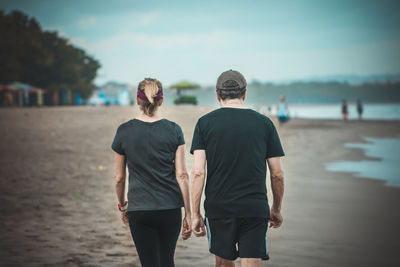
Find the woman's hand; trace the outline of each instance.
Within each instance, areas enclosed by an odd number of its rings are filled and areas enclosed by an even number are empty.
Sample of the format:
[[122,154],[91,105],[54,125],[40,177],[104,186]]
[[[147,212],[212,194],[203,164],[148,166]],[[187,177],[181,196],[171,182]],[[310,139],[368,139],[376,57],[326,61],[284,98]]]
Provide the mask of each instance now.
[[182,223],[182,236],[183,240],[187,240],[191,235],[191,221],[190,216],[185,216]]
[[129,226],[129,221],[128,217],[127,210],[121,212],[122,221],[128,228]]

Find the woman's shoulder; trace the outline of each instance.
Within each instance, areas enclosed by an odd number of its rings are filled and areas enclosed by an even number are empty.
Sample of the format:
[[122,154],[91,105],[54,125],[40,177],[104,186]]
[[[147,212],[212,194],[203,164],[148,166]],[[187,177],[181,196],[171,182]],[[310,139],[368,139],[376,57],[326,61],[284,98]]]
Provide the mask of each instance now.
[[132,120],[128,120],[130,121],[126,121],[122,123],[117,127],[117,131],[124,131],[124,129],[125,129],[132,126]]
[[173,121],[169,120],[165,118],[163,119],[162,119],[165,123],[165,124],[169,126],[169,127],[176,128],[180,129],[181,128],[179,124]]

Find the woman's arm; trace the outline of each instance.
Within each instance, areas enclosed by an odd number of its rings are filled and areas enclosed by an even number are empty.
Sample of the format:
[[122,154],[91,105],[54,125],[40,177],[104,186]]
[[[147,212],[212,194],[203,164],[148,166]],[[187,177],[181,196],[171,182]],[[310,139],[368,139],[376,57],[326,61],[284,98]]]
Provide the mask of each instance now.
[[126,159],[125,155],[122,155],[118,153],[115,153],[115,170],[114,179],[116,186],[116,190],[118,201],[122,206],[125,202],[125,191],[126,171]]
[[[115,153],[115,171],[114,178],[116,185],[116,191],[119,204],[123,206],[126,202],[125,197],[126,196],[125,192],[126,170],[126,159],[125,155],[122,155],[118,153]],[[123,211],[121,215],[123,223],[127,226],[129,226],[129,224],[127,214],[127,210]]]
[[182,194],[184,203],[185,211],[185,217],[183,221],[183,225],[182,234],[184,240],[190,237],[191,231],[190,227],[191,223],[190,221],[191,217],[190,199],[189,192],[188,180],[189,178],[188,173],[185,166],[185,158],[184,145],[179,145],[176,151],[175,158],[175,164],[176,178]]

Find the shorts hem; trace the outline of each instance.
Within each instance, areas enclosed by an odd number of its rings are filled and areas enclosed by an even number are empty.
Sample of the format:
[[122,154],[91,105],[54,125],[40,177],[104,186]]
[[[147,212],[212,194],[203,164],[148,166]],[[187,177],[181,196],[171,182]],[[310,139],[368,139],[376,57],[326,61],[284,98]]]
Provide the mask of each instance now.
[[232,258],[228,258],[224,256],[222,256],[217,253],[211,249],[209,249],[209,251],[210,253],[215,255],[216,256],[217,256],[226,260],[234,261],[239,257]]
[[265,257],[266,256],[240,256],[237,258],[258,258],[264,261],[269,260],[270,258],[269,256]]

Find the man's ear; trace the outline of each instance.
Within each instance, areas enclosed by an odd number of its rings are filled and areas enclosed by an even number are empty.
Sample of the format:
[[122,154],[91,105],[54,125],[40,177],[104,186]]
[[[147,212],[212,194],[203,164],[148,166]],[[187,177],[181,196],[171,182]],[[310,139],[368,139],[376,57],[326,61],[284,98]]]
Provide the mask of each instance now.
[[218,102],[221,102],[222,100],[220,96],[218,94],[216,90],[216,95]]
[[247,88],[244,92],[242,99],[243,97],[243,102],[246,98],[247,94]]

